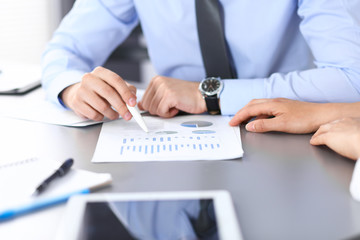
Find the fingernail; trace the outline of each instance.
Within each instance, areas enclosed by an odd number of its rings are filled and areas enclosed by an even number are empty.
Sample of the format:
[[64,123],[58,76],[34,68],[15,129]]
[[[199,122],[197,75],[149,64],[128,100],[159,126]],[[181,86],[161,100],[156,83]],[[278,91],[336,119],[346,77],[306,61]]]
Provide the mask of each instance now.
[[254,132],[255,130],[254,124],[250,123],[249,123],[245,126],[246,130]]
[[132,115],[131,116],[130,112],[127,112],[124,116],[125,121],[126,120],[130,120]]
[[134,98],[130,98],[128,102],[129,105],[133,107],[134,106],[136,105],[136,99]]

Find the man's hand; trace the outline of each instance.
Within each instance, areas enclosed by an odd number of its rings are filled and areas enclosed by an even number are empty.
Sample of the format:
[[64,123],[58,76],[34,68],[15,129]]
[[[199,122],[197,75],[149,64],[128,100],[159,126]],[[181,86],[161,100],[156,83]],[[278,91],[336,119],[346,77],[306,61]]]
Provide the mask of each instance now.
[[68,87],[61,93],[61,97],[64,103],[76,113],[80,116],[97,121],[103,120],[104,116],[112,120],[117,119],[121,115],[126,120],[131,120],[131,115],[126,106],[126,102],[130,106],[136,106],[136,88],[123,80],[120,76],[113,72],[102,67],[97,67],[90,73],[86,73],[82,78],[81,82]]
[[326,114],[326,109],[323,104],[318,104],[298,101],[281,98],[277,98],[275,99],[255,99],[249,102],[245,107],[238,111],[229,123],[232,126],[236,126],[243,122],[248,121],[253,117],[257,118],[253,121],[249,122],[246,126],[247,131],[256,132],[278,131],[292,133],[308,133],[316,131],[321,124],[328,122],[328,119],[332,120],[330,114]]
[[317,132],[313,136],[309,142],[313,145],[326,145],[330,148],[342,155],[349,158],[356,160],[360,157],[360,119],[350,118],[345,118],[341,120],[337,120],[327,124],[321,126]]
[[149,111],[151,114],[169,118],[175,116],[180,110],[189,113],[197,114],[202,113],[206,111],[206,106],[205,101],[202,96],[198,89],[199,83],[197,82],[191,82],[167,77],[159,76],[155,76],[152,80],[146,90],[142,99],[138,105],[140,109]]

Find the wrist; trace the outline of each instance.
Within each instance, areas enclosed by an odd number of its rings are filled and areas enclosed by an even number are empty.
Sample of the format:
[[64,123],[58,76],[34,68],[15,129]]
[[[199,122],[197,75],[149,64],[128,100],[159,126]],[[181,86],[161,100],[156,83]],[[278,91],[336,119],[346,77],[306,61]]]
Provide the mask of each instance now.
[[208,77],[201,81],[198,88],[203,98],[205,103],[205,107],[206,111],[210,114],[220,114],[220,103],[219,98],[220,94],[223,89],[223,84],[222,80],[218,77]]
[[63,106],[67,108],[71,108],[70,103],[71,103],[71,99],[73,95],[73,93],[79,84],[80,83],[76,83],[76,84],[71,85],[65,88],[59,95],[59,99]]
[[200,109],[200,113],[202,113],[207,112],[207,108],[206,103],[204,96],[200,93],[200,90],[199,92],[197,88],[198,107]]
[[355,147],[355,148],[357,152],[356,154],[357,154],[356,158],[359,159],[360,159],[360,132],[357,132],[357,143]]
[[194,93],[195,99],[195,106],[194,113],[201,114],[199,113],[203,113],[207,111],[205,100],[203,96],[199,90],[198,88],[199,86],[199,82],[192,82],[192,88]]
[[325,124],[329,123],[333,121],[341,119],[343,115],[342,110],[336,103],[324,103],[320,104],[314,103],[310,103],[313,105],[313,109],[312,113],[313,113],[316,130],[322,125]]

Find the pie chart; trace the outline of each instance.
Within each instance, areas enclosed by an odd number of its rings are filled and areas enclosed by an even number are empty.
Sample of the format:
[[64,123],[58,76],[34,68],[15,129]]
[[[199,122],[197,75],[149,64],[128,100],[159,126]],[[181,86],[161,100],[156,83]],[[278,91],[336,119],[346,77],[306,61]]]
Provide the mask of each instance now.
[[186,127],[195,128],[208,127],[212,125],[213,125],[213,123],[206,121],[189,121],[181,123],[181,126]]

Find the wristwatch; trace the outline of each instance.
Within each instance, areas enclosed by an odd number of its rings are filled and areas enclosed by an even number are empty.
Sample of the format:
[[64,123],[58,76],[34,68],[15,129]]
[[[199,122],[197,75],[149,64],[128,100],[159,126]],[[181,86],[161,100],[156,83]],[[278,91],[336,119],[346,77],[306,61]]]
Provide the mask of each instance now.
[[199,90],[205,100],[207,108],[209,114],[215,115],[216,114],[220,114],[219,97],[220,94],[223,88],[223,83],[220,77],[208,77],[201,81],[199,85]]

